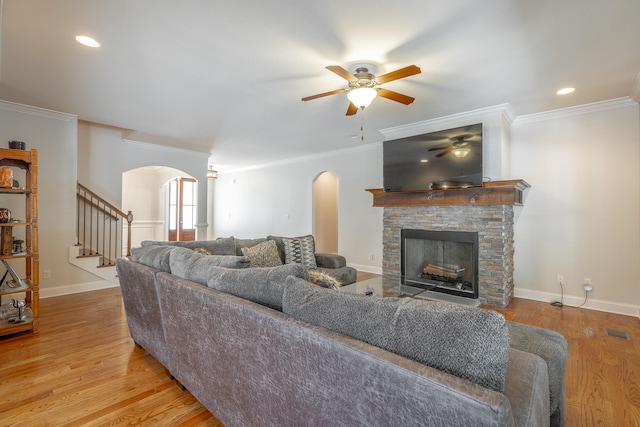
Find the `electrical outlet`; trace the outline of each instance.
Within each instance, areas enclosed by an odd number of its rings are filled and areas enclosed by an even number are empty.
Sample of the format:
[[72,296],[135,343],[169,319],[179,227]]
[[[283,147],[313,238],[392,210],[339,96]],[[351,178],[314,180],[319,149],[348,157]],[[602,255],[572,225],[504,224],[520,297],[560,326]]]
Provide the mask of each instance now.
[[44,270],[43,273],[43,278],[46,279],[50,279],[51,277],[51,270]]
[[372,261],[374,260],[374,254],[370,253],[369,256],[369,260]]
[[591,292],[593,289],[592,283],[590,278],[585,278],[584,280],[583,289],[587,292]]
[[557,278],[557,284],[559,285],[563,285],[564,283],[564,279],[562,275],[558,275]]

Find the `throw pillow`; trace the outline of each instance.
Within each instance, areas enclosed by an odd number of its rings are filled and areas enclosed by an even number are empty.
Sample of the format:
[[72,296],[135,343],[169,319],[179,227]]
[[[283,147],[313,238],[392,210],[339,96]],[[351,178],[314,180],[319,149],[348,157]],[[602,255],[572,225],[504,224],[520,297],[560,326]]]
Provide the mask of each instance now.
[[495,311],[464,307],[447,303],[426,301],[407,298],[376,298],[324,289],[297,278],[288,278],[283,295],[283,312],[299,319],[352,337],[473,382],[503,393],[509,352],[509,333],[504,317]]
[[303,237],[291,238],[283,237],[282,239],[284,244],[285,254],[285,263],[299,263],[310,269],[317,268],[315,257],[315,247],[314,240],[312,235],[308,235]]
[[308,269],[309,282],[310,282],[318,286],[337,290],[341,288],[341,283],[336,279],[330,275],[322,271],[315,269]]
[[[236,254],[237,255],[242,256],[243,254],[241,249],[246,248],[254,246],[268,239],[264,238],[246,239],[243,239],[235,238]],[[281,262],[280,266],[283,263]]]
[[243,269],[249,266],[249,260],[245,257],[240,257],[233,255],[204,255],[187,248],[176,247],[171,253],[169,261],[172,274],[182,278],[206,285],[209,275],[209,270],[214,267],[236,268]]
[[230,269],[215,267],[210,270],[207,285],[212,288],[221,291],[258,303],[277,310],[282,311],[282,300],[286,278],[292,276],[303,279],[307,279],[307,271],[301,264],[287,264],[276,267],[266,268]]
[[250,267],[274,267],[282,265],[282,262],[278,253],[275,241],[271,240],[267,240],[251,247],[245,248],[246,247],[241,248],[242,254],[248,258],[250,262]]

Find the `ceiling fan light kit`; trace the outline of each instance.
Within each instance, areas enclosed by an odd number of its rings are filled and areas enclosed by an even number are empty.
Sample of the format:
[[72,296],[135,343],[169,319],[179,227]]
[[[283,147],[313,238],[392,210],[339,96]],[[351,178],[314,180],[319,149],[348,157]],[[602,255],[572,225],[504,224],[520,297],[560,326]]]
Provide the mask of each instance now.
[[347,97],[351,103],[353,103],[357,108],[363,109],[369,106],[373,100],[377,95],[377,90],[369,87],[361,87],[352,89],[347,93]]
[[452,154],[457,157],[459,158],[463,158],[467,156],[470,152],[472,150],[468,147],[461,147],[459,148],[455,148],[452,150]]
[[368,107],[373,100],[377,96],[383,97],[406,105],[411,104],[415,98],[382,88],[376,86],[395,80],[421,73],[420,68],[414,65],[408,66],[398,70],[393,71],[377,77],[369,71],[368,67],[358,66],[354,75],[342,67],[337,65],[333,65],[325,67],[329,70],[348,81],[348,88],[344,89],[339,89],[302,98],[302,101],[307,101],[331,95],[347,92],[347,97],[350,102],[346,114],[348,116],[356,114],[358,110]]

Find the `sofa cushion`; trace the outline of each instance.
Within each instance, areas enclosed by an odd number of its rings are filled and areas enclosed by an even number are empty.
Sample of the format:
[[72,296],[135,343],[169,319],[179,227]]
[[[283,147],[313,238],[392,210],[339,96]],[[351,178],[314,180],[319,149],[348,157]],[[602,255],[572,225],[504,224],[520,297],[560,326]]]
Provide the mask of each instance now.
[[357,270],[352,267],[345,266],[340,268],[320,268],[316,269],[330,275],[340,282],[341,286],[344,286],[356,282],[357,276]]
[[177,247],[169,246],[149,246],[145,247],[131,248],[131,255],[130,259],[133,261],[164,272],[170,272],[170,253]]
[[205,255],[198,253],[193,250],[185,248],[177,247],[171,252],[169,262],[172,274],[182,278],[206,285],[210,273],[209,272],[212,267],[221,267],[237,269],[245,268],[249,266],[249,260],[245,257],[240,257],[233,255]]
[[342,268],[346,266],[346,259],[342,256],[337,254],[321,253],[315,253],[315,257],[316,263],[318,267],[335,269]]
[[509,342],[508,330],[503,315],[493,311],[464,307],[448,303],[419,300],[407,298],[375,298],[318,287],[296,278],[287,278],[283,298],[283,312],[301,320],[341,333],[401,355],[497,391],[503,392],[508,360]]
[[154,246],[172,246],[183,247],[191,249],[201,248],[205,249],[210,253],[216,255],[236,255],[235,240],[232,236],[227,238],[219,238],[215,240],[178,241],[156,241],[146,240],[141,242],[141,247]]
[[285,263],[299,263],[308,268],[317,268],[315,257],[315,245],[313,235],[308,235],[306,236],[291,238],[283,237],[282,240],[284,244],[285,252]]
[[242,254],[249,259],[251,267],[274,267],[282,265],[282,262],[279,255],[275,241],[271,240],[267,240],[250,247],[245,247],[241,248]]
[[[507,322],[510,338],[510,347],[516,349],[538,355],[546,362],[548,370],[550,403],[550,412],[553,414],[563,401],[565,392],[565,373],[568,356],[568,345],[564,337],[560,334],[551,330],[510,321]],[[560,409],[564,412],[564,407]]]
[[212,288],[264,305],[282,312],[282,301],[286,277],[293,276],[303,279],[307,279],[307,270],[300,264],[286,264],[281,266],[268,268],[231,269],[215,267],[210,270],[207,285]]

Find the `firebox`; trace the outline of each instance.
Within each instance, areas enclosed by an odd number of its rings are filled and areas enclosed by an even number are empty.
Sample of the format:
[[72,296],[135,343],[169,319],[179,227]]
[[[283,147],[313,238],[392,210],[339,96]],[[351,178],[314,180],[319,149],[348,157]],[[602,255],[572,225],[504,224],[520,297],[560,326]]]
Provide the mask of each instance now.
[[438,231],[414,229],[401,229],[401,284],[468,298],[478,298],[478,232],[450,231]]

